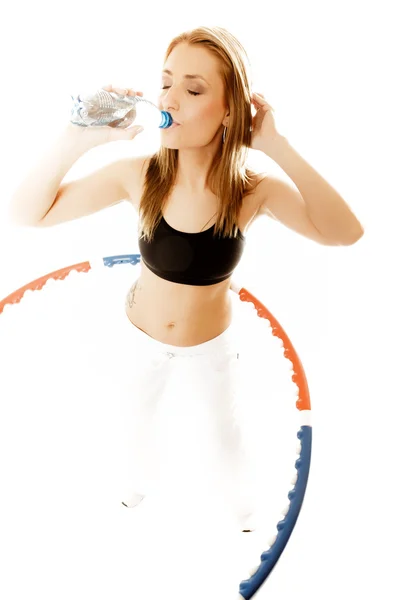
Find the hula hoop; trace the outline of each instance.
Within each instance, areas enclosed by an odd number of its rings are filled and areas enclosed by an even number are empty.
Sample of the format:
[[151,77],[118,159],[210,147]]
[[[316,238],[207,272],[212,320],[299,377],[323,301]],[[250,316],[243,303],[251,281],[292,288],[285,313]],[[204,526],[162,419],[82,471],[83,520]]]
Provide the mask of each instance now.
[[[301,441],[296,450],[299,457],[295,462],[296,474],[291,482],[293,487],[288,494],[289,503],[280,513],[285,517],[277,523],[276,528],[277,532],[271,540],[265,542],[268,547],[260,556],[260,563],[252,569],[250,578],[242,581],[239,587],[239,592],[244,600],[250,600],[268,578],[282,554],[291,536],[297,521],[304,500],[310,468],[312,440],[311,409],[309,391],[306,376],[301,362],[289,338],[280,324],[267,308],[253,295],[245,288],[238,285],[232,281],[231,288],[239,297],[241,301],[252,303],[257,311],[259,317],[269,320],[273,334],[283,342],[284,356],[290,360],[293,366],[292,382],[296,384],[299,391],[296,407],[299,412],[300,427],[297,433],[297,438]],[[19,303],[27,290],[37,291],[42,289],[49,280],[63,280],[73,271],[87,273],[93,268],[106,267],[112,268],[114,265],[125,264],[137,265],[141,258],[141,254],[127,254],[106,257],[83,262],[59,269],[37,279],[16,290],[0,302],[0,315],[4,312],[5,306]]]

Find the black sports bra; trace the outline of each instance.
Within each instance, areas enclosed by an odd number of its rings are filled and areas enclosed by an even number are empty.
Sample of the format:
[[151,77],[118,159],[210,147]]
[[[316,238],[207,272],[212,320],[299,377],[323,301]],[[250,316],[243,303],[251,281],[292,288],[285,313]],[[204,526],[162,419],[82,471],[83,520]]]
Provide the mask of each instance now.
[[155,231],[153,241],[149,243],[140,238],[138,243],[142,259],[145,264],[153,273],[166,280],[187,285],[204,286],[219,283],[229,278],[240,261],[246,241],[245,237],[239,230],[236,238],[213,238],[213,232],[215,225],[204,231],[197,233],[189,233],[176,230],[169,225],[162,216],[159,224]]

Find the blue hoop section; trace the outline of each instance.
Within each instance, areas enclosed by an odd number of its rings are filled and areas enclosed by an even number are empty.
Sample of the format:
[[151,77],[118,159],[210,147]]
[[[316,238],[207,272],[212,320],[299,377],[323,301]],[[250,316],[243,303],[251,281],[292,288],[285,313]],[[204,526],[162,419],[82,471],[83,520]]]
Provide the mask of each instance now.
[[[285,357],[290,359],[293,364],[294,372],[292,379],[299,389],[299,399],[295,404],[299,411],[301,427],[296,434],[301,443],[299,458],[295,461],[296,475],[292,481],[294,487],[288,492],[289,506],[286,512],[282,511],[284,518],[277,523],[277,533],[271,544],[267,544],[270,548],[260,555],[260,563],[253,571],[251,576],[240,583],[239,591],[244,600],[250,600],[266,580],[276,565],[289,540],[297,521],[304,499],[310,470],[312,445],[311,408],[308,387],[303,367],[286,333],[274,317],[259,300],[244,288],[230,285],[232,290],[239,294],[240,300],[253,303],[259,317],[268,319],[271,323],[273,335],[277,335],[283,341],[285,349]],[[88,261],[70,266],[51,273],[36,280],[17,290],[0,302],[0,315],[6,305],[20,302],[26,290],[40,290],[51,279],[65,279],[71,271],[86,272],[100,264],[111,269],[114,265],[123,264],[137,265],[141,259],[141,254],[125,254],[104,257],[101,261],[97,260]]]
[[274,568],[286,546],[296,524],[303,502],[307,485],[311,459],[312,435],[312,430],[310,426],[304,426],[297,434],[298,439],[302,442],[302,447],[300,457],[295,464],[297,472],[297,481],[294,488],[288,493],[288,497],[291,502],[289,510],[285,518],[277,523],[278,534],[274,543],[270,549],[261,554],[261,563],[254,574],[247,580],[241,581],[239,591],[245,600],[250,600],[266,580]]

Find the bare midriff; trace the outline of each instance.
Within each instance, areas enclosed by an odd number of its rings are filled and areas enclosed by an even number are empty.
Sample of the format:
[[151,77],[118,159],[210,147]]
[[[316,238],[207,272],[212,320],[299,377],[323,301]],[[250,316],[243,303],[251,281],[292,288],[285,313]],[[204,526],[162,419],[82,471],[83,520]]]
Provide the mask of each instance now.
[[231,279],[209,286],[195,286],[179,284],[162,279],[150,271],[141,260],[141,274],[131,287],[126,297],[126,314],[131,323],[153,338],[163,343],[181,347],[194,346],[215,338],[228,328],[232,319],[232,300],[229,293]]

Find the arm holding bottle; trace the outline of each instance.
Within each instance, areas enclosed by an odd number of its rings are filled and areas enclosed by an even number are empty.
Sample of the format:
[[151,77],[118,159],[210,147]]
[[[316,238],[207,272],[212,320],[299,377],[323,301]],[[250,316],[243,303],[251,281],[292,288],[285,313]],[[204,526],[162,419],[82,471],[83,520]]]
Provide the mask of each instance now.
[[[124,176],[128,166],[134,164],[134,159],[121,159],[103,167],[85,177],[62,184],[62,180],[79,158],[92,148],[112,141],[131,140],[138,134],[138,129],[135,125],[127,129],[122,129],[107,127],[81,127],[68,123],[51,146],[14,192],[9,208],[9,218],[15,225],[29,227],[50,226],[91,214],[126,198],[126,189],[124,185]],[[133,94],[143,94],[129,90]]]

